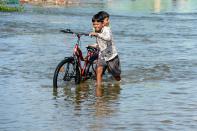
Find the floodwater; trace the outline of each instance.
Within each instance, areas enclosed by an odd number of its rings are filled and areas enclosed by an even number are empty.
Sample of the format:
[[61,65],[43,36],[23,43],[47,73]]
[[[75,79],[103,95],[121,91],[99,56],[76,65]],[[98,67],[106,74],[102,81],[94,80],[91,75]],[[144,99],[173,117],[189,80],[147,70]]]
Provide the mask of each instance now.
[[[0,131],[70,131],[74,130],[91,131],[115,130],[150,131],[176,131],[174,130],[195,131],[197,128],[197,36],[197,4],[196,0],[127,0],[120,1],[116,0],[100,1],[95,0],[91,2],[84,1],[86,4],[76,4],[65,6],[60,6],[42,5],[34,6],[26,4],[24,12],[18,13],[0,13]],[[69,28],[76,31],[89,32],[92,30],[91,23],[91,16],[100,10],[107,10],[111,15],[111,26],[113,33],[115,42],[120,56],[122,72],[122,82],[118,83],[112,80],[110,75],[106,74],[104,77],[104,87],[98,88],[94,86],[95,80],[89,80],[77,86],[73,85],[53,91],[52,82],[53,74],[56,66],[64,57],[72,55],[72,48],[76,39],[71,35],[60,34],[59,30],[63,28]],[[83,37],[81,47],[85,54],[85,45],[95,42],[95,38]]]

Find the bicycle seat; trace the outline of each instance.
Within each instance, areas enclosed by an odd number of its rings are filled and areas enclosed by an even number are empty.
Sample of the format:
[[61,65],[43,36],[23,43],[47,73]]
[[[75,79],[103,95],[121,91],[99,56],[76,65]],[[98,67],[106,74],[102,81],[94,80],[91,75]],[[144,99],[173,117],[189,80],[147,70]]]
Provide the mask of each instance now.
[[97,51],[99,49],[97,48],[92,46],[88,46],[86,47],[88,51]]

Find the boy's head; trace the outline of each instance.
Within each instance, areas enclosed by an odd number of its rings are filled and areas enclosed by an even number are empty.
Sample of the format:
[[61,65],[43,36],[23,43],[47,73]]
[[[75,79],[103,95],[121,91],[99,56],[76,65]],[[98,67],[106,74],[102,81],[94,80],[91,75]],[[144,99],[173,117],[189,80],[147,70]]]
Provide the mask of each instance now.
[[104,21],[103,23],[104,20],[103,17],[99,14],[97,14],[93,16],[92,20],[93,26],[95,30],[95,32],[101,32],[102,29],[104,25]]
[[103,17],[103,22],[104,26],[109,26],[109,21],[110,23],[109,19],[109,15],[110,16],[107,12],[103,11],[101,11],[97,13]]

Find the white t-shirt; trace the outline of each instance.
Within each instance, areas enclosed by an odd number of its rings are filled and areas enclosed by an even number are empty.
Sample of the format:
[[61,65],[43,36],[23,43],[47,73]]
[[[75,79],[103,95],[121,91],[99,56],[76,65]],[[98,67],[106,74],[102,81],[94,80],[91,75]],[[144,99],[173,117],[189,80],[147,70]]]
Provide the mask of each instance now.
[[100,58],[106,60],[104,61],[108,61],[114,58],[118,55],[115,45],[113,41],[112,33],[110,27],[108,27],[104,26],[100,34],[99,32],[98,35],[96,39],[96,43],[98,44],[99,50],[99,56]]

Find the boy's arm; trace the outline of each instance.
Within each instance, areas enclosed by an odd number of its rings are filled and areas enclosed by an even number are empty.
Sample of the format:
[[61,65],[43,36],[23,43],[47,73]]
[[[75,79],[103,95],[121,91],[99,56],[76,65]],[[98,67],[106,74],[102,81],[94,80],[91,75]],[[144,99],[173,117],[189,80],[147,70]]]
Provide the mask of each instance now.
[[102,33],[91,32],[90,35],[91,36],[99,37],[100,38],[106,41],[111,41],[112,39],[112,34],[110,29],[105,29],[105,31],[104,29]]

